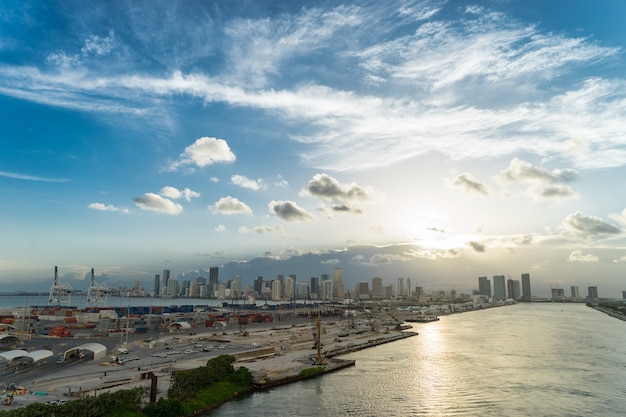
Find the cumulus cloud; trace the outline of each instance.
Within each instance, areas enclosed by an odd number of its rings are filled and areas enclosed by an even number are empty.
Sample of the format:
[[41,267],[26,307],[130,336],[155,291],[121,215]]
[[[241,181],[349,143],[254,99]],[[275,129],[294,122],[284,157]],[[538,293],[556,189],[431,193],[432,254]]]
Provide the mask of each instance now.
[[595,262],[599,262],[599,257],[596,256],[591,254],[584,255],[582,250],[575,250],[570,253],[570,254],[567,259],[567,261],[574,262],[585,262],[590,263]]
[[181,167],[190,165],[199,167],[203,167],[217,163],[227,163],[235,161],[236,157],[225,140],[211,137],[201,137],[192,144],[186,147],[184,151],[180,156],[178,160],[169,165],[169,169],[174,172]]
[[261,190],[266,188],[265,182],[261,179],[254,180],[242,175],[231,175],[231,181],[232,183],[239,186],[243,188],[254,190]]
[[217,202],[210,206],[209,205],[209,209],[215,213],[223,214],[228,215],[239,214],[252,215],[253,213],[252,209],[246,204],[235,198],[230,196],[220,198]]
[[214,228],[215,231],[219,233],[222,233],[226,231],[226,229],[225,225],[221,224]]
[[584,237],[592,237],[606,235],[615,235],[621,232],[620,228],[597,217],[593,216],[584,216],[578,211],[567,216],[562,223],[564,228]]
[[99,202],[95,202],[88,205],[88,208],[103,211],[119,211],[125,213],[130,213],[130,212],[127,208],[119,207],[118,207],[114,205],[107,205]]
[[313,216],[309,214],[306,210],[298,206],[296,202],[290,201],[278,201],[272,200],[268,205],[270,213],[279,218],[286,221],[308,221],[313,219]]
[[518,158],[513,158],[508,167],[499,174],[499,178],[506,181],[521,182],[541,182],[552,183],[571,182],[578,178],[578,174],[575,170],[569,169],[562,170],[558,169],[551,171],[546,170],[545,168],[537,167],[529,163]]
[[196,198],[200,197],[200,193],[193,191],[188,188],[184,188],[183,190],[178,190],[177,188],[169,186],[165,186],[160,190],[160,194],[165,197],[171,198],[172,199],[176,199],[183,198],[187,201],[191,201],[191,198]]
[[555,185],[536,185],[530,186],[527,190],[527,194],[537,200],[544,199],[568,199],[573,198],[579,196],[570,186],[554,184]]
[[134,198],[132,199],[138,207],[144,210],[153,211],[171,215],[178,215],[183,211],[183,207],[169,199],[153,193],[145,193],[143,196]]
[[336,265],[340,263],[341,262],[339,259],[334,258],[330,259],[322,260],[320,263],[324,265]]
[[481,253],[486,251],[486,247],[482,244],[478,242],[474,241],[471,241],[467,243],[475,252],[477,252]]
[[239,229],[239,233],[246,234],[253,233],[262,235],[269,234],[277,234],[282,236],[286,235],[282,226],[283,225],[276,225],[272,226],[264,225],[260,225],[253,228],[249,228],[242,225]]
[[374,200],[375,196],[374,190],[370,187],[363,187],[354,183],[348,184],[342,184],[334,178],[326,174],[316,174],[301,191],[300,195],[306,195],[315,197],[333,203],[331,210],[336,213],[344,213],[361,214],[362,210],[354,205],[355,202],[368,202]]
[[485,195],[489,194],[487,187],[476,179],[471,174],[467,173],[464,173],[457,175],[453,182],[454,185],[463,189],[470,192]]

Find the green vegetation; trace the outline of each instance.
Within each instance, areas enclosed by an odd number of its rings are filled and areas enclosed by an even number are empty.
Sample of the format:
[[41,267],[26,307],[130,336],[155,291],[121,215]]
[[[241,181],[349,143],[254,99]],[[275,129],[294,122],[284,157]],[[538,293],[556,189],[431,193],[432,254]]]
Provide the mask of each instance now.
[[149,404],[142,408],[142,399],[145,393],[143,387],[130,390],[122,390],[84,399],[69,401],[63,404],[50,404],[36,403],[10,411],[0,411],[0,417],[50,417],[54,416],[73,417],[165,417],[188,416],[200,410],[208,409],[249,391],[249,386],[252,381],[252,375],[248,369],[242,367],[235,370],[232,364],[236,359],[228,355],[221,355],[208,361],[206,366],[190,370],[180,371],[174,374],[167,398],[161,398],[154,404]]
[[301,376],[306,377],[311,377],[323,374],[325,372],[324,368],[320,366],[321,367],[309,368],[303,369],[300,373]]
[[603,302],[598,304],[599,307],[601,307],[614,310],[614,311],[619,312],[623,314],[626,314],[626,306],[623,301],[621,302],[617,302],[613,301],[615,302]]

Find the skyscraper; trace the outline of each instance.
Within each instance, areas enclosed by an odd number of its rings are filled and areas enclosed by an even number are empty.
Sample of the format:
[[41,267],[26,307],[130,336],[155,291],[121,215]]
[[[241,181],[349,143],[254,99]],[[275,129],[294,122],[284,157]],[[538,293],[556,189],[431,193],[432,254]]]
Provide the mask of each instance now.
[[491,284],[489,279],[485,276],[478,278],[479,288],[479,294],[487,297],[491,297]]
[[577,286],[571,286],[571,297],[575,299],[579,298],[579,287]]
[[598,290],[597,286],[589,286],[588,289],[588,300],[595,300],[599,298],[598,295]]
[[161,287],[160,289],[161,295],[169,295],[168,292],[168,286],[170,278],[170,270],[164,268],[163,273],[161,279]]
[[218,267],[210,267],[209,272],[209,277],[208,288],[207,292],[209,296],[209,297],[213,297],[215,293],[218,289],[219,282],[218,275]]
[[493,277],[494,285],[494,301],[503,301],[506,299],[506,295],[505,276],[503,275],[497,275]]
[[520,299],[521,295],[520,282],[519,280],[508,279],[507,284],[508,298],[515,300],[516,300]]
[[153,288],[153,294],[156,296],[160,295],[160,276],[159,274],[155,274]]
[[527,302],[531,301],[532,298],[531,293],[530,274],[528,273],[522,273],[521,277],[522,279],[522,301],[526,301]]
[[382,279],[379,277],[375,277],[373,278],[372,279],[372,298],[377,299],[382,299],[383,297],[383,292]]
[[343,300],[345,295],[342,273],[342,268],[333,268],[333,298]]

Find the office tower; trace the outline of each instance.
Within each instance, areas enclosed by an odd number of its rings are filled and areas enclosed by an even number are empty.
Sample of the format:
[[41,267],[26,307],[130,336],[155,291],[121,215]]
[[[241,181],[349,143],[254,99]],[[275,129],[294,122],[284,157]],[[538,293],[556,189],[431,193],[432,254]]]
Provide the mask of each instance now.
[[319,297],[319,286],[318,277],[311,277],[310,280],[310,295],[312,299],[318,299]]
[[278,280],[272,280],[271,288],[271,299],[274,301],[278,301],[282,300],[282,285],[280,281]]
[[571,297],[575,299],[579,298],[579,287],[577,286],[571,286]]
[[345,295],[342,272],[342,268],[333,268],[333,298],[335,299],[344,300]]
[[188,293],[186,295],[191,298],[195,298],[199,296],[199,285],[195,282],[191,282],[189,285],[188,289]]
[[172,297],[177,297],[180,293],[179,287],[179,283],[177,278],[170,278],[172,279],[168,279],[167,290],[167,296]]
[[485,276],[478,278],[479,284],[479,295],[482,295],[487,297],[491,297],[491,283],[489,279]]
[[410,277],[407,277],[406,279],[405,296],[406,297],[410,299],[411,297],[411,281]]
[[494,289],[494,301],[503,301],[506,299],[506,295],[505,276],[503,275],[497,275],[493,277]]
[[236,275],[234,279],[231,282],[230,288],[231,290],[231,297],[233,298],[237,298],[241,296],[242,294],[242,280],[240,275]]
[[404,295],[405,290],[404,287],[404,278],[400,277],[398,278],[397,279],[397,298],[402,298]]
[[218,273],[218,267],[210,267],[209,272],[209,279],[207,292],[209,297],[214,297],[216,292],[218,291],[219,282]]
[[200,276],[196,278],[196,284],[201,285],[206,285],[206,279],[204,277]]
[[526,301],[527,302],[531,301],[532,297],[531,293],[530,274],[528,273],[524,273],[521,275],[522,281],[522,301]]
[[168,286],[170,278],[170,270],[166,269],[164,269],[162,274],[161,281],[161,295],[168,295]]
[[394,289],[393,285],[383,286],[383,298],[386,299],[390,299],[392,298],[394,293]]
[[155,274],[153,288],[153,294],[158,296],[159,294],[160,296],[160,274]]
[[369,283],[366,281],[362,281],[357,284],[356,293],[357,291],[357,297],[360,299],[368,299],[370,298],[369,287]]
[[554,301],[562,301],[564,298],[564,289],[562,289],[557,287],[555,288],[551,288],[551,300]]
[[326,279],[321,282],[320,289],[320,299],[323,300],[332,300],[332,282],[330,279]]
[[521,295],[521,291],[520,282],[519,280],[508,279],[507,284],[508,298],[515,300],[516,300],[520,299]]
[[372,298],[375,299],[382,299],[383,297],[383,292],[382,279],[379,277],[375,277],[373,278],[372,279]]
[[292,277],[287,277],[286,279],[285,277],[284,294],[284,298],[287,300],[291,300],[295,299],[295,282]]
[[598,295],[598,290],[597,286],[589,286],[588,289],[588,300],[595,300],[599,298]]
[[424,290],[422,286],[417,286],[416,288],[416,292],[415,296],[417,300],[418,298],[424,294]]
[[306,282],[301,282],[297,284],[297,298],[300,299],[305,299],[303,300],[309,299],[310,296],[308,283]]
[[260,295],[262,294],[263,288],[263,281],[264,283],[263,276],[261,275],[259,275],[255,280],[253,283],[253,288],[256,293]]

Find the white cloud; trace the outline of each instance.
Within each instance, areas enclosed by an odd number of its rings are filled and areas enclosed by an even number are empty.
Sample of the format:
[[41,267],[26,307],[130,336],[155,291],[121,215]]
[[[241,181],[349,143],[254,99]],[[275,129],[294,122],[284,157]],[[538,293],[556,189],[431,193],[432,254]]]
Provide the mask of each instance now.
[[253,213],[252,209],[247,205],[236,198],[229,196],[221,198],[211,206],[210,205],[208,209],[216,213],[227,215],[239,214],[252,215]]
[[254,190],[261,190],[267,188],[262,179],[253,180],[241,175],[231,175],[231,181],[232,183],[239,186],[243,188]]
[[468,173],[463,173],[456,176],[452,183],[455,186],[463,189],[472,193],[483,195],[489,195],[489,191],[486,185],[476,179],[472,174]]
[[134,198],[133,200],[138,207],[144,210],[153,211],[171,215],[178,215],[183,211],[183,207],[169,199],[153,193],[146,193],[141,197]]
[[583,237],[588,238],[610,235],[616,235],[622,232],[620,228],[597,217],[593,216],[584,216],[578,211],[567,216],[564,220],[562,224],[565,230],[571,231]]
[[96,202],[88,205],[88,208],[103,211],[119,211],[127,214],[131,212],[126,208],[120,207],[118,207],[114,205],[107,205],[102,203]]
[[226,231],[226,229],[225,225],[221,224],[214,228],[215,231],[219,233],[222,233]]
[[591,254],[584,255],[582,250],[575,250],[570,253],[570,254],[567,259],[567,261],[574,262],[583,262],[592,263],[599,262],[599,257],[596,256]]
[[178,199],[182,197],[187,201],[191,201],[191,198],[196,198],[200,197],[200,193],[193,191],[188,188],[184,188],[183,190],[178,190],[177,188],[169,186],[164,186],[160,191],[160,195],[173,199]]
[[192,144],[186,147],[184,152],[180,155],[180,159],[169,165],[170,170],[174,171],[178,170],[181,166],[192,165],[199,167],[204,167],[216,163],[227,163],[235,161],[236,157],[229,147],[227,142],[223,139],[208,137],[201,137]]

